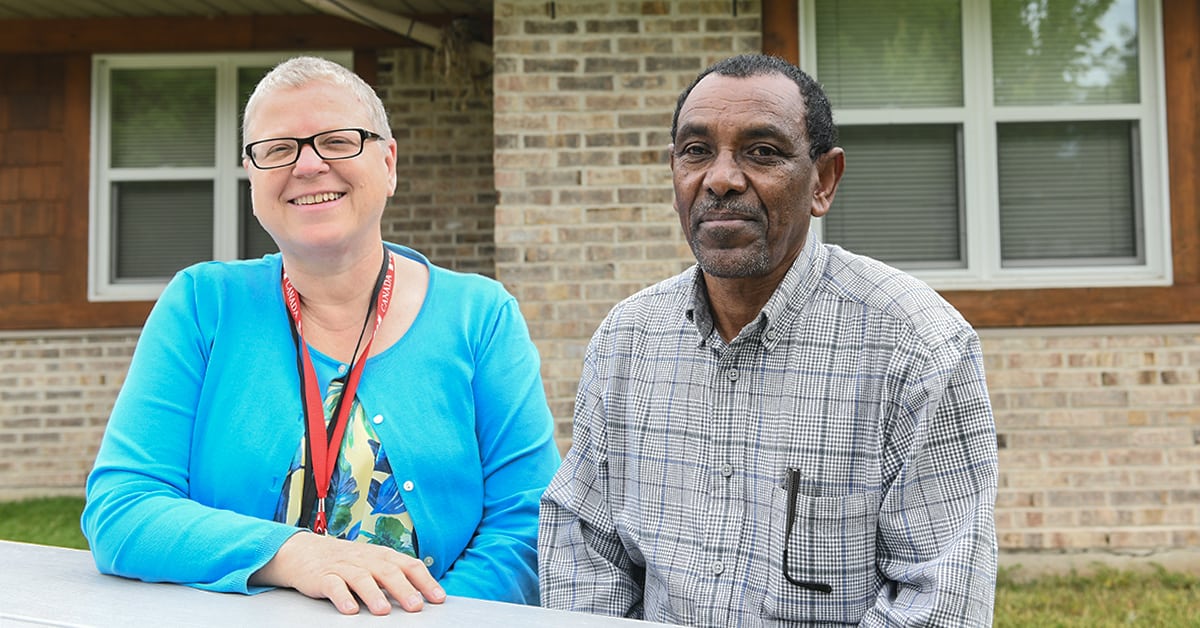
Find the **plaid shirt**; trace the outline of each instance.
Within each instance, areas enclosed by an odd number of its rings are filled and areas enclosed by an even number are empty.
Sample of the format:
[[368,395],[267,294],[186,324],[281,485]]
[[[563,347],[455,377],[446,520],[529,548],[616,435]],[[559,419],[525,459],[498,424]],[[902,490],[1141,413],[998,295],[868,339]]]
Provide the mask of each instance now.
[[[996,438],[977,335],[955,310],[927,286],[902,272],[810,237],[807,246],[758,317],[727,344],[714,329],[700,272],[694,268],[626,299],[611,311],[589,344],[576,403],[573,447],[542,499],[539,544],[542,602],[548,607],[701,626],[761,626],[829,624],[991,626],[996,566],[994,507],[997,485]],[[827,593],[792,584],[784,573],[785,542],[791,579],[830,585]],[[788,523],[788,469],[794,470],[794,518]]]

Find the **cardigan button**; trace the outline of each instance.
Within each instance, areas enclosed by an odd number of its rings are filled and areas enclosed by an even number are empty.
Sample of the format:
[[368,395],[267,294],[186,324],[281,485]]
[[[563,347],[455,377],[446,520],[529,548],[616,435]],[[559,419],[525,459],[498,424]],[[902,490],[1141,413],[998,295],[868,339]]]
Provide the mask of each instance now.
[[409,481],[405,481],[402,486],[403,486],[403,490],[408,491],[412,491],[414,488],[414,484],[410,479]]
[[433,557],[431,556],[428,556],[424,557],[423,562],[427,567],[431,567],[433,565],[435,561]]
[[377,414],[372,418],[372,422],[377,425],[381,424],[384,420],[384,418],[381,414]]

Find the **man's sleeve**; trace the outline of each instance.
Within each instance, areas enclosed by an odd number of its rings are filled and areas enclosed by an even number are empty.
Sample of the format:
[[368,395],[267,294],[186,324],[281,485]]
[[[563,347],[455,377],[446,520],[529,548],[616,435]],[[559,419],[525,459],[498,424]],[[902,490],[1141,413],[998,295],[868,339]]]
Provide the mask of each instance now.
[[631,560],[617,532],[608,498],[611,483],[620,479],[610,477],[607,459],[607,435],[603,392],[609,355],[601,338],[603,326],[588,348],[575,407],[573,444],[541,500],[538,549],[542,605],[551,608],[606,615],[642,618],[644,571]]
[[994,515],[998,473],[995,426],[985,381],[980,343],[973,331],[968,331],[931,353],[923,368],[916,369],[906,388],[896,424],[888,438],[886,458],[895,460],[899,467],[884,499],[880,513],[877,563],[887,582],[863,620],[862,626],[992,626],[997,557]]

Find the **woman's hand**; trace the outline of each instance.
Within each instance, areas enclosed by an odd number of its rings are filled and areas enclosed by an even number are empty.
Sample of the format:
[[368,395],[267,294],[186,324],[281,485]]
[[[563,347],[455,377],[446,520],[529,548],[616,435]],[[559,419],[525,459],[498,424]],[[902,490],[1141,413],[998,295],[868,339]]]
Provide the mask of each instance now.
[[303,532],[293,535],[280,548],[274,557],[250,578],[251,584],[292,588],[310,597],[329,599],[342,614],[356,614],[360,608],[354,596],[362,600],[373,615],[387,615],[392,607],[387,594],[396,600],[405,611],[414,612],[421,610],[425,601],[441,604],[447,595],[421,561],[387,547],[355,542]]

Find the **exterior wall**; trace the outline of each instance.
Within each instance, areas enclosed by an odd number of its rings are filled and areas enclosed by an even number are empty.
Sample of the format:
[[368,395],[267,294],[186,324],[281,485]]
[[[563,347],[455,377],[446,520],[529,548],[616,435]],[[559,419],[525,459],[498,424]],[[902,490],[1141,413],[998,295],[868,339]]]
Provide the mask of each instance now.
[[[704,66],[722,56],[761,49],[759,2],[738,2],[735,17],[728,2],[602,2],[554,3],[520,0],[495,4],[496,184],[500,193],[496,232],[497,275],[519,299],[543,358],[543,373],[563,450],[569,446],[575,388],[587,340],[606,312],[618,300],[689,265],[693,261],[674,216],[666,148],[671,115],[677,95]],[[1001,473],[997,517],[1001,548],[1010,552],[1058,550],[1146,551],[1200,547],[1200,378],[1200,330],[1185,326],[1129,327],[986,329],[982,333],[999,434]]]
[[1139,550],[1157,548],[1200,548],[1200,328],[1193,326],[1074,328],[981,331],[990,392],[996,417],[1001,472],[997,511],[1000,548],[1018,550]]
[[[153,301],[91,301],[87,300],[89,181],[92,53],[167,53],[347,49],[363,51],[408,47],[414,44],[402,35],[331,16],[315,14],[288,16],[121,17],[101,19],[0,20],[0,330],[47,330],[114,329],[140,326]],[[366,77],[376,77],[376,55],[356,54],[355,67]],[[147,13],[155,13],[156,0],[141,7]]]
[[642,287],[679,272],[693,262],[673,211],[667,148],[672,112],[679,92],[707,65],[726,55],[761,50],[760,23],[757,2],[742,2],[736,17],[729,2],[547,2],[523,0],[496,2],[494,27],[495,69],[496,185],[501,197],[496,212],[497,275],[518,298],[541,353],[548,395],[564,448],[571,438],[569,421],[584,348],[593,330],[613,303]]
[[93,461],[110,411],[126,372],[138,334],[137,330],[106,330],[86,332],[0,332],[0,499],[57,494],[82,494],[84,481]]
[[479,94],[449,83],[433,69],[434,54],[421,48],[387,50],[380,54],[377,87],[391,117],[391,124],[397,143],[397,193],[388,206],[383,221],[384,239],[413,247],[429,257],[433,263],[457,270],[495,276],[493,235],[496,199],[492,166],[493,138],[491,84],[485,80]]
[[[1166,326],[1091,329],[981,330],[999,436],[1001,472],[997,514],[1000,548],[1009,551],[1062,551],[1105,550],[1127,552],[1200,547],[1200,327]],[[137,329],[79,333],[0,332],[0,500],[36,495],[80,494],[137,338]],[[569,415],[555,415],[569,435]]]
[[71,276],[69,262],[77,253],[72,250],[72,242],[64,237],[68,232],[70,188],[60,183],[69,179],[69,166],[64,158],[64,146],[73,141],[65,121],[65,84],[59,78],[66,74],[65,58],[57,55],[0,55],[0,304],[38,305],[58,302],[58,298],[76,278]]

